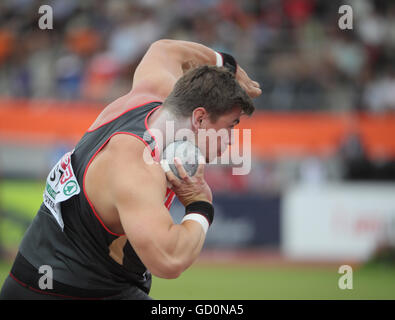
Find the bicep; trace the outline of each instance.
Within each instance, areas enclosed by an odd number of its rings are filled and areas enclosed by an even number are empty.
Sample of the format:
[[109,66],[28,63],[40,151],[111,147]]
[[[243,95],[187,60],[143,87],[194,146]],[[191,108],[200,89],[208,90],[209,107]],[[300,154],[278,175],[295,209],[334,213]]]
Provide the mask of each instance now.
[[153,183],[149,181],[149,177],[143,174],[137,179],[136,184],[119,194],[116,202],[116,206],[124,232],[136,253],[145,266],[155,275],[159,277],[168,277],[173,272],[172,267],[172,263],[171,248],[175,246],[169,235],[169,231],[174,223],[170,215],[163,202],[163,195]]
[[[168,211],[164,205],[163,198],[163,194],[155,184],[149,181],[149,175],[140,174],[140,177],[134,176],[134,183],[126,185],[119,191],[115,201],[115,205],[118,212],[123,229],[126,235],[138,254],[144,255],[144,249],[160,241],[162,230],[168,230],[173,223],[172,219]],[[143,261],[145,257],[141,257]]]
[[173,223],[170,213],[164,205],[165,194],[166,190],[166,179],[159,164],[147,164],[140,154],[142,150],[135,147],[143,148],[141,142],[137,141],[133,141],[130,137],[117,137],[120,139],[129,139],[128,143],[121,146],[116,147],[120,152],[113,152],[112,169],[109,175],[109,187],[114,208],[118,213],[121,224],[124,232],[137,254],[146,266],[154,269],[158,259],[166,253],[165,247],[167,240],[167,232]]

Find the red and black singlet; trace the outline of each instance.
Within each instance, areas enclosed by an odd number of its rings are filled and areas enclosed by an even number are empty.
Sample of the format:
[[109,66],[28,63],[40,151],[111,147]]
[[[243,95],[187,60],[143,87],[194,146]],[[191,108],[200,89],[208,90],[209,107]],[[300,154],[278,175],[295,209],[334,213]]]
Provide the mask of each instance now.
[[[43,264],[51,267],[53,271],[53,278],[58,288],[54,288],[54,292],[62,293],[67,291],[69,287],[81,289],[77,295],[89,296],[89,294],[102,296],[114,294],[126,290],[132,286],[136,286],[148,293],[151,286],[151,275],[139,258],[125,235],[117,234],[108,229],[95,211],[85,192],[84,180],[87,169],[97,154],[108,142],[112,137],[118,134],[127,134],[132,135],[141,140],[151,149],[151,155],[157,158],[155,138],[151,134],[147,125],[148,118],[155,110],[161,106],[161,102],[149,102],[128,110],[109,122],[103,124],[93,130],[87,131],[75,147],[70,157],[73,171],[81,191],[60,203],[63,222],[63,230],[55,217],[44,202],[26,233],[20,246],[18,256],[11,272],[13,277],[33,288],[37,286],[35,282],[40,276],[38,270]],[[169,209],[176,195],[169,188],[166,194],[165,205]],[[73,192],[73,184],[70,184],[66,192]]]

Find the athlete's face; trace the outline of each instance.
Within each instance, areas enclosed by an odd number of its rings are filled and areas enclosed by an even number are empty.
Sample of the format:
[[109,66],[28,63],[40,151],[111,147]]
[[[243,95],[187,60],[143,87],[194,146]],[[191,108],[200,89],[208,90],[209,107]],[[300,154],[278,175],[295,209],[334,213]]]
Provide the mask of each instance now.
[[202,121],[197,138],[198,138],[197,144],[204,155],[207,163],[211,162],[216,158],[221,156],[226,150],[228,146],[234,144],[233,128],[240,122],[241,112],[241,108],[235,107],[229,112],[217,118],[214,122],[208,117]]

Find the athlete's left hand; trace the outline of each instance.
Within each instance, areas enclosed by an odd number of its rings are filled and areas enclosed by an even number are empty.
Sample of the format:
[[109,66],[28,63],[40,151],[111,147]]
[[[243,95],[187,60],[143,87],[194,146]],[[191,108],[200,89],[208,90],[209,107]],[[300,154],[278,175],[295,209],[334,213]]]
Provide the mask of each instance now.
[[260,84],[257,82],[250,79],[246,72],[238,64],[236,74],[236,79],[239,83],[240,85],[246,92],[251,98],[255,98],[261,95],[262,94],[262,90],[260,88]]

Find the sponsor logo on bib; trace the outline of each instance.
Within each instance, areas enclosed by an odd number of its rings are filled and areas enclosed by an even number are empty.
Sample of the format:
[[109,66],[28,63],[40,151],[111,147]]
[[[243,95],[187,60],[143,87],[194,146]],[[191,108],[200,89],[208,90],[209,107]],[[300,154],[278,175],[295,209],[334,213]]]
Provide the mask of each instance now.
[[65,154],[52,169],[49,174],[46,181],[46,185],[43,196],[45,206],[47,207],[55,218],[62,230],[64,227],[64,223],[62,217],[61,208],[60,203],[67,200],[73,196],[80,193],[80,187],[74,173],[71,163],[71,156],[74,150]]

